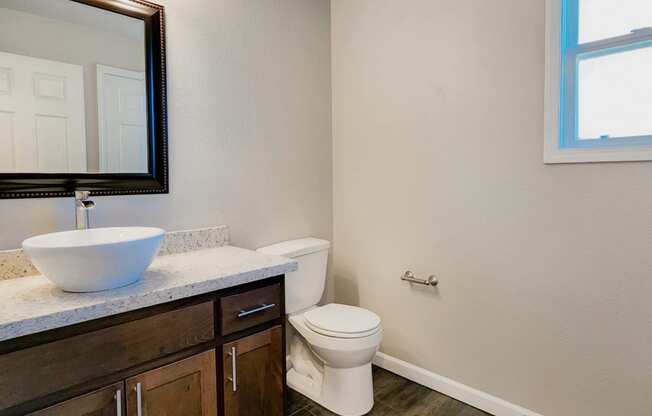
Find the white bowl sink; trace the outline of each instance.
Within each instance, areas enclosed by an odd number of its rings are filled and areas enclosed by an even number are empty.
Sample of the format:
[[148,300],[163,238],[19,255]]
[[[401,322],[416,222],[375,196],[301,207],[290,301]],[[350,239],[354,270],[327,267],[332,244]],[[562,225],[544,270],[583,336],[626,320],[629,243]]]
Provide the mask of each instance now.
[[23,241],[23,247],[38,270],[61,289],[71,292],[94,292],[126,286],[139,280],[142,274],[152,262],[157,254],[164,236],[164,230],[158,228],[138,227],[116,227],[114,228],[100,228],[52,233],[33,237]]

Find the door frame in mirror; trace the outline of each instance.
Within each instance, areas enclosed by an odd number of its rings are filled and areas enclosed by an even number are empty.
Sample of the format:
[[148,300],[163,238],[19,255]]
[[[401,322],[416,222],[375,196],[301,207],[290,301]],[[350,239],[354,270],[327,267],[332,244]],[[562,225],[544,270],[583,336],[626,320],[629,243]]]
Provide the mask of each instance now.
[[145,46],[148,128],[148,173],[0,173],[0,199],[63,197],[73,196],[75,190],[88,190],[95,196],[146,194],[169,194],[168,138],[167,123],[167,98],[165,20],[164,7],[144,0],[69,0],[79,3],[139,19],[144,22],[145,38]]

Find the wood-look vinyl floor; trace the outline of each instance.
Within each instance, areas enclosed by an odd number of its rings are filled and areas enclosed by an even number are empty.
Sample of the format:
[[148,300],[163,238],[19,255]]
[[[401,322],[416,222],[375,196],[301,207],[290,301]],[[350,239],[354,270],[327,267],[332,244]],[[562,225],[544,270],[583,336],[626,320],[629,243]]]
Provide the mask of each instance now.
[[[368,415],[373,416],[491,416],[486,413],[435,391],[429,389],[378,367],[374,366],[373,370],[375,406]],[[289,416],[336,416],[335,414],[327,410],[289,388]]]

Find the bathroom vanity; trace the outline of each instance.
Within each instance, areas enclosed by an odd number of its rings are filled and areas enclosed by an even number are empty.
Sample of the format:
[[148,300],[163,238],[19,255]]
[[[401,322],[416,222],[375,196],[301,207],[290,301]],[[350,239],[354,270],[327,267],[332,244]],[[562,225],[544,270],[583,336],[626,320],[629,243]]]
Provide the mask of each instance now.
[[284,413],[285,379],[284,274],[296,270],[297,264],[292,260],[228,246],[158,257],[140,282],[128,287],[100,293],[76,294],[62,292],[40,275],[0,282],[0,416],[18,415],[57,416],[87,414],[107,416],[136,416],[164,414],[172,416],[259,415],[279,416]]
[[[79,0],[35,1],[3,1],[0,17],[13,25],[0,25],[7,40],[0,52],[0,199],[74,197],[76,231],[38,236],[26,240],[8,268],[0,251],[0,416],[27,415],[50,416],[279,416],[284,413],[285,381],[285,274],[297,270],[296,260],[227,246],[202,246],[203,231],[193,230],[162,243],[161,253],[138,281],[160,247],[164,231],[143,227],[90,228],[94,196],[169,194],[165,9],[146,0]],[[152,199],[137,209],[157,209]],[[193,247],[183,253],[169,244]],[[46,275],[27,275],[37,268]],[[60,228],[61,224],[50,223],[50,229]],[[118,213],[115,222],[125,222]]]

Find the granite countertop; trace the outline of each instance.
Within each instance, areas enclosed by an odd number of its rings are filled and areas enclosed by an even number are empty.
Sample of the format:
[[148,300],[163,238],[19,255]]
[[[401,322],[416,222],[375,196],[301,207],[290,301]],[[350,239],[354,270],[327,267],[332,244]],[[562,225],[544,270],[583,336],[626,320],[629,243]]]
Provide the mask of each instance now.
[[231,287],[284,274],[297,269],[297,262],[287,258],[268,255],[232,246],[225,246],[158,257],[144,274],[141,281],[123,288],[103,292],[80,294],[63,292],[47,279],[40,275],[0,281],[0,341],[6,340],[159,304]]

